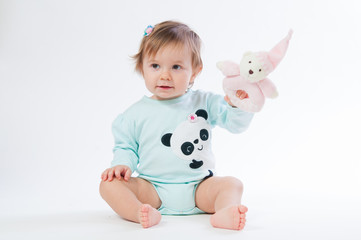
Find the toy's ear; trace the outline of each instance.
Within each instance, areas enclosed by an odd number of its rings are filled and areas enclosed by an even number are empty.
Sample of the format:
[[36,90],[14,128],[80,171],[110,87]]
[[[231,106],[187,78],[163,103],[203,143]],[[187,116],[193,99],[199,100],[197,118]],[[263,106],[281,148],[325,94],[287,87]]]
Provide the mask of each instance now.
[[217,63],[217,68],[224,74],[222,75],[229,76],[233,76],[238,75],[240,74],[239,69],[239,64],[235,63],[231,61],[222,61]]
[[171,145],[170,142],[172,134],[173,133],[168,133],[164,135],[163,135],[161,139],[161,141],[163,144],[164,145],[168,147],[172,146]]
[[248,51],[244,53],[243,56],[243,57],[252,55],[252,52],[250,51]]
[[195,114],[199,117],[203,117],[206,121],[208,119],[208,115],[206,111],[204,109],[201,109],[197,110]]

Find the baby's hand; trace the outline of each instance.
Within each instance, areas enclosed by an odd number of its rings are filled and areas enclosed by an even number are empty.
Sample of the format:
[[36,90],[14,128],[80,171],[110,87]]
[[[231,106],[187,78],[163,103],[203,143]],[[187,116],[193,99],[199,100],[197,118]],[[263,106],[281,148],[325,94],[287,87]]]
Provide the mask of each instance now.
[[248,93],[246,91],[242,90],[238,90],[236,93],[236,96],[242,100],[242,99],[249,98]]
[[127,166],[123,165],[118,165],[107,169],[102,173],[101,178],[103,181],[107,181],[111,182],[112,181],[114,177],[120,180],[121,180],[122,176],[124,180],[127,181],[129,180],[132,173],[131,169]]
[[[239,90],[236,92],[236,96],[241,100],[246,98],[250,98],[249,97],[246,91],[240,90]],[[224,98],[227,103],[233,107],[236,107],[230,100],[228,96],[225,96]]]

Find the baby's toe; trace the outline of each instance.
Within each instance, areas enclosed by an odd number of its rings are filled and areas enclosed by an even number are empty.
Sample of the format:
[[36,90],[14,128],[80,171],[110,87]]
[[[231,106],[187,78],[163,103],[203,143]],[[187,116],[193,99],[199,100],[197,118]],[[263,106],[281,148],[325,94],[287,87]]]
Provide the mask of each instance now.
[[246,206],[242,205],[240,205],[239,210],[241,213],[245,213],[249,210],[248,209]]

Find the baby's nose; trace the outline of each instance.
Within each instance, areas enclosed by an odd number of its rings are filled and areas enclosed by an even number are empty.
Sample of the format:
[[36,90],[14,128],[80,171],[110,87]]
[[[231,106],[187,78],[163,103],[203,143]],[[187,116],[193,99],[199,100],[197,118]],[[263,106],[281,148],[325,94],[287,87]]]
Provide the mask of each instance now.
[[170,78],[170,75],[168,71],[163,71],[161,75],[161,79],[164,80],[170,80],[171,76]]
[[249,74],[253,74],[253,72],[250,68],[249,73]]

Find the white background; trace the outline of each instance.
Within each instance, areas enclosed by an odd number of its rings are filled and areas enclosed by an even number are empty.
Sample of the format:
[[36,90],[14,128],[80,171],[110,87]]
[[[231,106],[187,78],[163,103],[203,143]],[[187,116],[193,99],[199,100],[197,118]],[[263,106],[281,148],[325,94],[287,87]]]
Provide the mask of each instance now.
[[[175,232],[176,239],[193,236],[253,239],[361,239],[361,233],[357,229],[361,223],[361,156],[360,152],[361,120],[360,33],[360,7],[357,1],[316,1],[312,0],[294,1],[209,1],[184,0],[180,1],[80,1],[10,1],[0,0],[0,239],[29,238],[43,239],[58,238],[77,239],[81,237],[100,239],[122,235],[161,238],[170,230]],[[212,228],[208,223],[208,216],[165,217],[160,225],[145,232],[138,225],[126,222],[116,216],[99,196],[98,187],[101,172],[108,167],[112,158],[113,141],[110,128],[115,117],[144,95],[149,95],[140,76],[136,75],[130,55],[136,54],[145,26],[170,19],[182,21],[195,30],[203,40],[204,70],[196,81],[194,89],[201,89],[222,94],[222,75],[215,66],[217,61],[229,59],[239,61],[245,51],[269,50],[293,28],[294,32],[286,57],[269,77],[278,86],[280,97],[274,100],[268,100],[262,112],[258,113],[247,132],[240,135],[233,135],[220,128],[214,130],[213,146],[219,175],[232,175],[241,179],[245,186],[243,203],[250,208],[247,225],[244,231],[237,233]],[[188,229],[198,230],[195,236]]]

